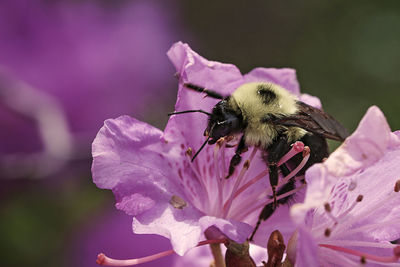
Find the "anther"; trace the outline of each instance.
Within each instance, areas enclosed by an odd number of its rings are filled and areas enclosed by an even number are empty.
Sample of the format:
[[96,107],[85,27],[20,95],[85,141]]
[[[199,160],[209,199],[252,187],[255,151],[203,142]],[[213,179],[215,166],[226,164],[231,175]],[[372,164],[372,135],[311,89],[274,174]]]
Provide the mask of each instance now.
[[324,234],[327,238],[328,237],[331,235],[331,229],[330,228],[326,228]]
[[365,265],[367,263],[366,258],[365,256],[361,256],[360,261],[361,264]]
[[185,154],[189,156],[190,157],[192,157],[193,151],[194,150],[190,147],[186,150]]
[[331,211],[331,207],[329,203],[325,203],[324,208],[326,209],[324,210],[330,213]]
[[243,166],[243,168],[247,170],[248,169],[249,169],[250,164],[250,160],[246,160]]
[[303,150],[302,156],[304,157],[310,154],[310,148],[307,146],[305,146]]
[[349,185],[348,187],[348,191],[352,191],[356,188],[357,184],[356,182],[352,180]]
[[170,200],[169,202],[174,208],[178,209],[182,209],[187,206],[187,204],[184,199],[183,199],[180,197],[176,195],[173,195]]
[[222,137],[218,139],[216,143],[216,146],[219,148],[221,148],[222,144],[225,142],[225,138],[223,137]]
[[400,180],[397,180],[395,184],[394,189],[395,192],[399,192],[400,190]]

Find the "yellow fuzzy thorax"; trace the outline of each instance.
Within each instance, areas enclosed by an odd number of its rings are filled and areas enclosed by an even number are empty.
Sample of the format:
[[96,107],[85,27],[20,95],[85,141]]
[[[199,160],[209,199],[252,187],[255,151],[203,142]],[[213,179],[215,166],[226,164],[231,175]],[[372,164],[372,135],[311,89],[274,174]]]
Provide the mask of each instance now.
[[[235,90],[230,99],[232,100],[231,106],[236,106],[241,112],[244,120],[248,123],[244,133],[245,137],[245,141],[248,146],[259,146],[265,148],[269,146],[277,135],[279,130],[286,131],[289,141],[290,142],[300,139],[307,131],[297,127],[286,127],[282,126],[278,128],[270,123],[260,122],[269,115],[281,116],[279,115],[290,115],[296,113],[298,109],[296,104],[297,98],[286,90],[276,84],[268,83],[253,82],[244,84]],[[258,92],[260,86],[266,87],[277,96],[275,100],[267,104],[263,102]]]

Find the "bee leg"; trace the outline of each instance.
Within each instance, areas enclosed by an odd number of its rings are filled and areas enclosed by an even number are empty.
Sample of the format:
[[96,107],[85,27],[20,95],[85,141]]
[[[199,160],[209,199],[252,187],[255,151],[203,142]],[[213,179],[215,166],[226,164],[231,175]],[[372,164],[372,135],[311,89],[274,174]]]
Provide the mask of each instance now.
[[251,241],[253,241],[253,238],[259,227],[262,221],[264,221],[270,217],[274,212],[276,208],[277,207],[274,207],[273,203],[269,203],[271,204],[268,204],[264,207],[259,216],[258,220],[254,229],[249,239]]
[[280,171],[281,169],[282,174],[284,177],[290,174],[290,171],[284,162],[283,164],[279,166]]
[[[288,202],[292,196],[288,196],[286,197],[281,199],[277,201],[277,206],[274,207],[273,203],[270,203],[265,206],[264,207],[259,216],[258,220],[254,229],[249,239],[251,241],[253,241],[253,238],[259,227],[262,221],[264,221],[271,217],[272,215],[275,211],[278,205],[284,204]],[[291,180],[281,188],[279,190],[277,194],[278,195],[284,194],[294,189],[295,187],[295,180]]]
[[287,136],[285,135],[279,135],[276,141],[267,149],[269,153],[268,152],[268,156],[266,159],[267,163],[268,161],[269,172],[269,176],[270,184],[272,189],[273,197],[273,205],[275,209],[277,205],[276,192],[276,191],[278,183],[278,168],[277,164],[281,157],[290,150],[290,144],[288,144]]
[[226,178],[227,180],[234,172],[235,168],[241,161],[241,154],[247,149],[245,143],[244,135],[243,134],[236,149],[235,154],[232,158],[230,162],[229,168],[229,172]]

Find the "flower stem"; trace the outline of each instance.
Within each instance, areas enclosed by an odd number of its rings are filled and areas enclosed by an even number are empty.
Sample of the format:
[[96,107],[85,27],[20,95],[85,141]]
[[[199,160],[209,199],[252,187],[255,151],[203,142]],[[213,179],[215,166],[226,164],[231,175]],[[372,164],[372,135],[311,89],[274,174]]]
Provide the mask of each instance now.
[[225,261],[223,256],[222,253],[221,249],[220,244],[210,244],[211,251],[214,258],[214,266],[217,267],[225,267]]

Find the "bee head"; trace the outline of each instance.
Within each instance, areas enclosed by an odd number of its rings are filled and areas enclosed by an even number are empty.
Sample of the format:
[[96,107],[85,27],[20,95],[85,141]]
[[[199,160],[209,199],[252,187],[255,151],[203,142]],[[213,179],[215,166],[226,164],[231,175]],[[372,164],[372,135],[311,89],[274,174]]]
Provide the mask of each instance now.
[[236,112],[231,108],[229,103],[229,99],[223,99],[215,105],[209,118],[208,125],[206,129],[204,134],[210,137],[209,144],[213,144],[217,142],[219,138],[223,137],[240,132],[243,127],[243,119],[241,114]]

